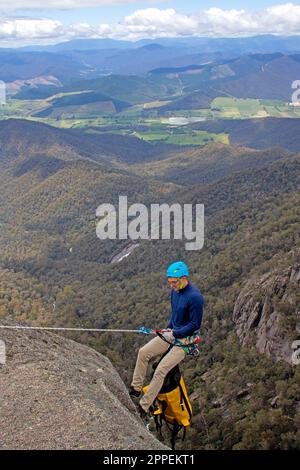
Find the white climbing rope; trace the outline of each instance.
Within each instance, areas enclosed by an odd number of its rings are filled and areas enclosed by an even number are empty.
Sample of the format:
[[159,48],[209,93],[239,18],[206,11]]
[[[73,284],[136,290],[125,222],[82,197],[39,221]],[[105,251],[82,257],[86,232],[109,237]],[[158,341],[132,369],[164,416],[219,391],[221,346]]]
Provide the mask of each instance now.
[[119,332],[140,333],[140,331],[138,330],[132,330],[110,329],[97,329],[81,328],[77,328],[55,327],[45,327],[23,326],[18,326],[0,325],[0,329],[17,329],[38,330],[42,330],[63,331],[76,331],[97,332]]

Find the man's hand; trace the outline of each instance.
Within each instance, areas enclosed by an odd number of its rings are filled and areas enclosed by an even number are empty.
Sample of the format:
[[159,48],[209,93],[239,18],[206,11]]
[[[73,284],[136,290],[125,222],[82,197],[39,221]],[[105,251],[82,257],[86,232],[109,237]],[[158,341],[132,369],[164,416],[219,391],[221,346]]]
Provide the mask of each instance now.
[[166,341],[170,343],[174,343],[175,339],[173,335],[173,331],[171,330],[169,330],[162,333],[162,334]]

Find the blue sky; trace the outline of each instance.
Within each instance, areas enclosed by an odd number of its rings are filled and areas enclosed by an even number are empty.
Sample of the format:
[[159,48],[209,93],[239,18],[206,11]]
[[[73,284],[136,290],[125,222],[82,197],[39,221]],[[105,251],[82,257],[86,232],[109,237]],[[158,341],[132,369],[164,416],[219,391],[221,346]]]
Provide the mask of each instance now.
[[[136,10],[152,7],[156,7],[160,9],[172,8],[176,9],[179,13],[191,14],[201,10],[216,7],[228,10],[231,9],[243,9],[250,11],[262,9],[269,6],[282,4],[286,2],[279,0],[260,0],[244,1],[243,3],[239,0],[218,1],[208,0],[203,1],[195,0],[179,0],[157,1],[153,0],[151,4],[143,2],[136,2],[125,5],[107,5],[96,8],[91,7],[67,9],[64,10],[51,8],[35,9],[18,9],[9,15],[36,17],[47,17],[57,19],[65,23],[80,21],[87,21],[90,23],[119,21],[125,16],[129,15]],[[44,2],[45,7],[48,2]],[[2,2],[0,1],[0,8]]]

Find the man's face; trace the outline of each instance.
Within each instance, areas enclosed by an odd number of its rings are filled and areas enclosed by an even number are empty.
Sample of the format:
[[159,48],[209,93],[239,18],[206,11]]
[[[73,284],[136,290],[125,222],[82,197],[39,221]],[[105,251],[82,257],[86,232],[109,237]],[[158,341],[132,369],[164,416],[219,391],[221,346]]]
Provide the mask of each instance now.
[[168,280],[170,287],[171,287],[177,291],[179,291],[183,282],[183,279],[181,278],[175,278],[169,277]]

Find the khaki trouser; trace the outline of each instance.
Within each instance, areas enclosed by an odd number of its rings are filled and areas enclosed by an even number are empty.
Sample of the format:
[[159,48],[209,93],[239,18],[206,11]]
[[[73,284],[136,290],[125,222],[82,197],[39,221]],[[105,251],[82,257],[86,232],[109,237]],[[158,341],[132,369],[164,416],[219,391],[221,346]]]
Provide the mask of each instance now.
[[[167,373],[184,359],[185,353],[182,347],[178,346],[171,347],[171,349],[161,361],[156,369],[146,394],[145,393],[140,401],[141,406],[146,412],[154,401],[162,386]],[[153,358],[163,355],[168,349],[170,344],[158,337],[156,337],[149,342],[139,350],[136,364],[131,385],[135,389],[140,391],[143,387],[149,361]]]

